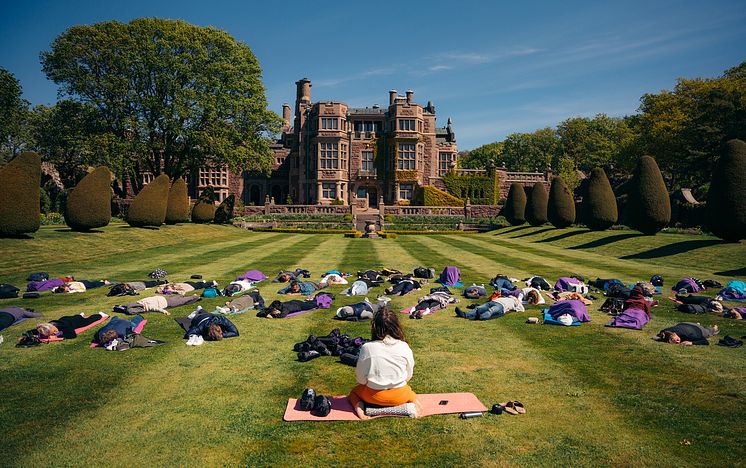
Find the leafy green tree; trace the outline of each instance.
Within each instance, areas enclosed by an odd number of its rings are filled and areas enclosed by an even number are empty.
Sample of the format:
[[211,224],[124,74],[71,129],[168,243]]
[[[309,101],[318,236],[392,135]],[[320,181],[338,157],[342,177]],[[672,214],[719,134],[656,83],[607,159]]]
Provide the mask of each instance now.
[[505,138],[502,154],[503,161],[508,169],[514,171],[528,171],[543,170],[554,163],[560,153],[559,141],[554,129],[547,127],[531,133],[516,133],[509,135]]
[[29,103],[22,98],[22,87],[14,75],[4,68],[0,68],[0,163],[6,161],[19,154],[25,149],[32,149],[28,144],[29,138],[29,122],[30,116]]
[[147,170],[155,174],[165,173],[174,179],[209,163],[225,163],[234,170],[245,169],[268,173],[271,168],[270,136],[279,129],[280,117],[268,110],[259,64],[250,48],[225,32],[212,27],[200,27],[181,21],[141,17],[128,23],[113,21],[71,27],[55,39],[50,50],[42,53],[42,65],[47,77],[59,85],[62,94],[96,109],[109,143],[107,150],[121,162],[110,166],[114,169],[131,173],[118,176],[131,176],[133,171]]
[[633,135],[625,119],[610,117],[604,114],[597,114],[594,118],[576,117],[567,119],[559,124],[557,131],[563,155],[573,162],[574,167],[588,173],[595,167],[603,167],[615,162]]
[[459,166],[466,169],[485,169],[489,167],[497,167],[501,165],[502,152],[504,143],[502,142],[493,142],[479,147],[466,153],[459,161]]

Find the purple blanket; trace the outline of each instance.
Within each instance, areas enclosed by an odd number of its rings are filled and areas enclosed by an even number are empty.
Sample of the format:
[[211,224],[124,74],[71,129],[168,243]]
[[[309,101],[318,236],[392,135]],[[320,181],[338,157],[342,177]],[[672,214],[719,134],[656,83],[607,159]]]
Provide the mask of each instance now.
[[54,289],[65,284],[63,280],[59,278],[56,278],[43,281],[32,281],[28,283],[27,288],[27,292],[42,292]]
[[457,285],[460,281],[460,271],[457,267],[453,266],[446,266],[441,274],[439,278],[439,283],[446,285],[453,286]]
[[560,315],[569,314],[581,322],[589,322],[590,318],[586,307],[581,300],[561,300],[552,305],[548,310],[548,314],[554,319],[557,319]]
[[570,285],[580,284],[580,281],[575,278],[567,277],[560,277],[555,284],[554,289],[560,292],[571,291]]
[[237,281],[243,280],[251,282],[258,282],[268,278],[262,272],[258,270],[249,270],[244,273],[236,278],[236,282]]
[[676,291],[677,292],[681,290],[685,290],[691,293],[695,293],[705,290],[700,287],[698,283],[692,278],[686,277],[681,280],[672,287],[672,291]]
[[611,327],[616,327],[633,329],[642,330],[645,325],[650,321],[644,310],[632,308],[623,311],[620,315],[613,318],[606,326]]

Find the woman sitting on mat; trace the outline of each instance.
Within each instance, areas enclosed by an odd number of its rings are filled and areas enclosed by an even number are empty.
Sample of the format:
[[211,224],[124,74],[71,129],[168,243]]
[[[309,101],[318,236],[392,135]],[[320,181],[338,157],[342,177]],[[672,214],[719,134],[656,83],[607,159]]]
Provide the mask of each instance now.
[[708,338],[718,334],[719,330],[718,326],[714,325],[710,328],[706,328],[697,323],[683,322],[674,326],[662,330],[654,339],[671,344],[679,344],[683,346],[700,345],[709,345]]
[[397,313],[385,307],[373,315],[372,326],[372,341],[366,343],[361,346],[356,368],[356,376],[358,385],[353,388],[348,397],[349,401],[360,419],[369,419],[365,414],[365,403],[389,407],[415,402],[417,415],[421,415],[421,407],[414,392],[407,383],[413,375],[414,361],[413,354],[405,339]]

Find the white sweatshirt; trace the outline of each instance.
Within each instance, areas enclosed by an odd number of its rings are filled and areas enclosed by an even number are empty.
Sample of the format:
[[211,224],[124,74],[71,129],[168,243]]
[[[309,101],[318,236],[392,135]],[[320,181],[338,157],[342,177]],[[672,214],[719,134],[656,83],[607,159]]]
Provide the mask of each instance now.
[[413,375],[414,360],[412,351],[406,342],[386,336],[384,340],[365,343],[361,348],[356,368],[356,374],[357,382],[375,390],[383,390],[404,387]]

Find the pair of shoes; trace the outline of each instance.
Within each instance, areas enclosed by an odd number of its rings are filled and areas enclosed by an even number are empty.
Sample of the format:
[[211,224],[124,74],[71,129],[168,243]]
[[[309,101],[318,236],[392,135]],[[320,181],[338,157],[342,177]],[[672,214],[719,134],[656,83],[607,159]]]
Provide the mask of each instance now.
[[190,335],[190,336],[187,342],[187,346],[199,346],[203,344],[204,343],[204,339],[202,336],[198,335]]
[[510,402],[498,404],[502,407],[502,410],[509,414],[514,415],[525,414],[526,412],[524,406],[521,402],[517,401],[508,401]]
[[725,337],[719,340],[718,345],[721,346],[735,348],[739,347],[743,345],[743,341],[737,339],[730,336],[725,336]]

